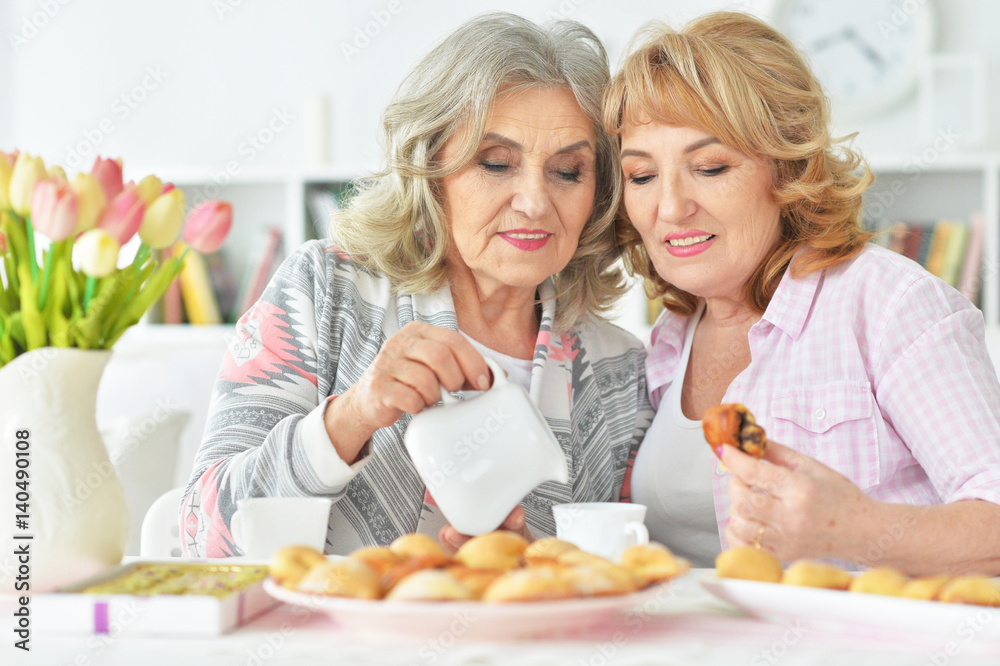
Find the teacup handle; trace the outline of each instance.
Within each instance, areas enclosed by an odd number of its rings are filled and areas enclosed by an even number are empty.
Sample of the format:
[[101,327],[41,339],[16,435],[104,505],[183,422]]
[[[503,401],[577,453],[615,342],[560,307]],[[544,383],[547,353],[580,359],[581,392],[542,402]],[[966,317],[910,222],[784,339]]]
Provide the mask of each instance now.
[[636,521],[628,522],[624,527],[625,533],[634,536],[638,545],[645,545],[649,543],[649,533],[644,523]]
[[243,527],[242,512],[239,508],[231,517],[230,522],[230,532],[237,546],[242,550],[244,549],[243,544],[244,543],[242,525]]
[[[484,359],[491,370],[493,375],[493,382],[490,388],[505,385],[507,382],[506,375],[500,366],[492,359],[484,357]],[[440,386],[442,405],[452,404],[462,402],[451,394],[444,386]]]

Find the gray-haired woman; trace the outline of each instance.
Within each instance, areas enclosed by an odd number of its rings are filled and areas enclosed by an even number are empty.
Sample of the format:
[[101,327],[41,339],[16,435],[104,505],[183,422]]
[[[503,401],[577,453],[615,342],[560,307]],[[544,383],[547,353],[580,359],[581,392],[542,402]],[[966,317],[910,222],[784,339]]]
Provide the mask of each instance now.
[[600,318],[623,288],[612,225],[620,193],[616,146],[601,126],[601,99],[609,74],[605,51],[591,31],[572,21],[542,27],[510,14],[491,14],[470,21],[451,34],[412,71],[384,113],[386,168],[365,184],[333,225],[335,244],[306,243],[284,263],[258,303],[237,324],[239,343],[231,346],[220,370],[205,435],[182,506],[183,541],[188,554],[213,557],[239,554],[227,527],[239,499],[258,496],[325,496],[333,498],[326,551],[341,554],[366,545],[385,544],[407,532],[428,533],[454,548],[466,538],[444,522],[414,469],[401,440],[411,416],[440,400],[440,386],[469,395],[490,385],[485,355],[498,361],[511,380],[526,387],[563,447],[571,475],[569,484],[546,482],[530,493],[503,526],[533,536],[555,534],[552,504],[575,501],[616,501],[628,497],[628,468],[652,415],[645,388],[642,345],[636,339]]

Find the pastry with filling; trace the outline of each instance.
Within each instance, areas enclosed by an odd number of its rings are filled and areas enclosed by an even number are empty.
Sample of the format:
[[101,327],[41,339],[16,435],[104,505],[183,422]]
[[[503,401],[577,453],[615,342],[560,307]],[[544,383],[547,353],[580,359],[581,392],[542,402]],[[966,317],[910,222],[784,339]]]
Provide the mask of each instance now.
[[298,583],[296,587],[300,592],[364,599],[379,599],[381,594],[378,574],[370,567],[357,560],[346,558],[341,560],[331,561],[326,560],[314,566]]
[[455,555],[454,560],[470,568],[489,569],[504,571],[517,568],[522,564],[522,556],[528,545],[527,541],[522,537],[511,532],[503,531],[496,531],[474,537],[462,545]]
[[767,441],[765,430],[757,425],[753,415],[747,407],[738,403],[724,403],[707,410],[703,416],[703,432],[716,455],[721,458],[721,445],[728,445],[736,447],[747,454],[757,458],[763,458]]
[[313,548],[306,546],[288,546],[280,549],[272,556],[269,568],[269,573],[273,580],[285,587],[294,588],[312,567],[326,560],[324,554]]
[[784,584],[827,589],[846,590],[852,582],[852,575],[836,566],[812,560],[800,560],[795,562],[785,570],[782,580]]
[[446,571],[439,569],[424,569],[408,576],[395,585],[385,598],[389,601],[453,601],[470,600],[475,598],[470,590]]
[[750,546],[742,546],[728,549],[717,556],[715,562],[718,577],[775,583],[781,582],[784,572],[780,561],[773,555],[767,551]]

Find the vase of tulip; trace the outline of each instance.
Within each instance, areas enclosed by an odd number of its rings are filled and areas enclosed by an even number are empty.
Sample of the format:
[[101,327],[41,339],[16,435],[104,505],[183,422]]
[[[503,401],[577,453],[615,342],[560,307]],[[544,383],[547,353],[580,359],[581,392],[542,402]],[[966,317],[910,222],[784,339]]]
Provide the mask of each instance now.
[[[60,167],[46,168],[41,158],[0,152],[0,417],[0,479],[15,483],[14,497],[0,511],[0,593],[46,592],[120,563],[128,533],[128,516],[124,496],[97,428],[95,413],[97,388],[114,344],[164,293],[181,271],[187,251],[216,252],[231,225],[231,208],[227,202],[207,201],[186,214],[183,192],[148,175],[137,183],[123,183],[121,162],[98,158],[90,172],[77,174],[71,182]],[[187,248],[162,263],[155,251],[174,245],[180,235]],[[137,234],[141,242],[132,261],[121,261],[120,249]]]

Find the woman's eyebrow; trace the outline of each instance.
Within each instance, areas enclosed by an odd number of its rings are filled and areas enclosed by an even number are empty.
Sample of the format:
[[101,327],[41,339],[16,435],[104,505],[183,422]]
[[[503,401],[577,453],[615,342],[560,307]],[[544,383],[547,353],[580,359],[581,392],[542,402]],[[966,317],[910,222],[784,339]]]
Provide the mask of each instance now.
[[[721,144],[721,141],[715,137],[708,137],[697,141],[687,146],[683,151],[684,154],[688,154],[708,145],[717,143]],[[628,149],[621,152],[620,157],[623,158],[633,156],[643,158],[652,158],[648,152],[634,149]]]
[[[523,146],[517,142],[507,137],[496,133],[491,132],[484,135],[484,140],[491,140],[521,152],[525,151]],[[589,140],[585,139],[559,149],[555,154],[561,154],[575,151],[584,147],[594,150]]]

